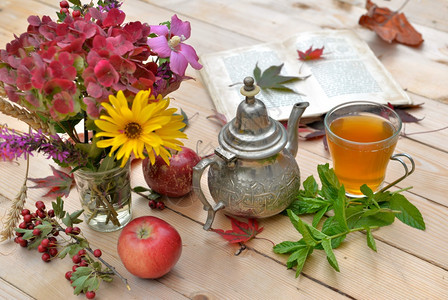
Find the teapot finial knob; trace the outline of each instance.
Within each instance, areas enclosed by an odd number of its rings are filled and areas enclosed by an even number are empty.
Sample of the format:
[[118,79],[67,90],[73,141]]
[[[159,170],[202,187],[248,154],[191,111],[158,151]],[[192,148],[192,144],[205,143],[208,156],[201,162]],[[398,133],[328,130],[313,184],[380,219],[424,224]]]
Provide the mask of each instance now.
[[253,101],[255,95],[256,95],[260,92],[260,88],[259,86],[255,84],[255,79],[249,76],[247,77],[245,77],[243,81],[244,85],[245,86],[241,87],[240,91],[243,96],[246,96],[246,101]]

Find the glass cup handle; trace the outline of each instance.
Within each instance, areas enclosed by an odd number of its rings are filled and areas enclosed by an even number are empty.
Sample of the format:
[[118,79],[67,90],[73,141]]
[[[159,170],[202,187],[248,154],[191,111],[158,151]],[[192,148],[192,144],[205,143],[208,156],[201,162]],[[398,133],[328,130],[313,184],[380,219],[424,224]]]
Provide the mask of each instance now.
[[[393,160],[400,162],[404,168],[405,172],[405,174],[391,183],[381,189],[379,192],[382,192],[388,189],[394,185],[398,183],[407,177],[414,172],[415,168],[415,163],[411,156],[409,154],[403,153],[400,153],[392,155],[390,159]],[[407,158],[410,161],[411,165],[411,169],[410,171],[408,167],[401,157]]]

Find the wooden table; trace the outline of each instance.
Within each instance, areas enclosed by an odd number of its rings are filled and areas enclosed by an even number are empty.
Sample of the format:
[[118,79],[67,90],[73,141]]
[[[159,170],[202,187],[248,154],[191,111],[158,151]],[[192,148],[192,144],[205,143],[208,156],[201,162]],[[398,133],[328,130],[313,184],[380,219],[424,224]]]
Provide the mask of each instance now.
[[[269,41],[280,40],[298,32],[326,28],[351,28],[366,40],[376,55],[415,102],[424,104],[421,108],[409,110],[416,116],[424,119],[418,123],[406,124],[404,136],[399,141],[397,151],[410,153],[416,161],[416,171],[396,188],[414,186],[406,195],[423,214],[427,227],[425,232],[408,227],[397,221],[392,225],[374,232],[378,252],[374,252],[367,247],[364,233],[353,233],[335,252],[342,272],[337,273],[329,265],[322,251],[315,251],[298,279],[294,277],[295,271],[286,269],[286,256],[274,254],[271,243],[258,238],[247,243],[247,249],[236,255],[240,245],[231,245],[217,234],[201,229],[207,215],[195,194],[178,199],[165,199],[171,210],[151,210],[146,199],[133,194],[133,216],[152,215],[162,218],[177,228],[183,238],[183,251],[180,261],[168,275],[156,280],[138,279],[127,272],[121,263],[116,250],[116,243],[119,233],[96,233],[82,224],[81,228],[93,247],[102,249],[105,258],[130,280],[131,291],[127,290],[119,279],[110,284],[103,284],[97,294],[98,299],[302,299],[448,299],[448,130],[435,131],[448,125],[448,6],[445,0],[410,1],[403,11],[426,40],[420,48],[415,48],[382,42],[372,31],[359,27],[357,20],[365,11],[363,0],[317,0],[249,1],[212,0],[167,0],[163,1],[127,0],[124,7],[128,20],[140,20],[153,24],[168,20],[174,12],[183,20],[189,20],[192,25],[192,35],[189,41],[201,54]],[[65,272],[71,269],[72,264],[69,259],[57,260],[45,265],[37,251],[27,251],[11,241],[0,243],[0,299],[78,299],[64,277]],[[197,79],[184,82],[179,90],[173,93],[173,105],[181,108],[191,117],[186,145],[194,149],[199,139],[203,141],[198,147],[200,155],[210,154],[217,145],[217,136],[221,126],[206,118],[212,113],[213,105],[198,73],[190,68],[188,74]],[[54,16],[60,2],[55,0],[2,0],[0,4],[0,42],[1,48],[17,34],[26,30],[27,16],[33,14]],[[23,183],[26,163],[23,159],[12,162],[0,162],[0,221],[5,221],[7,211]],[[317,175],[316,166],[331,161],[320,140],[300,141],[297,159],[302,172],[302,180],[311,175]],[[265,230],[259,235],[276,243],[286,240],[299,240],[300,236],[284,215],[259,220]],[[51,174],[49,162],[40,155],[30,159],[30,177],[44,177]],[[26,207],[33,208],[34,201],[42,199],[49,205],[51,199],[41,197],[46,191],[39,189],[29,189]],[[132,186],[145,185],[140,164],[135,164],[132,171]],[[65,201],[68,212],[80,209],[77,193],[74,189]],[[0,114],[0,121],[18,129],[26,130],[26,125]],[[230,229],[230,222],[219,212],[214,224],[215,228]],[[398,165],[390,164],[387,178],[397,177],[402,171]],[[376,1],[379,5],[397,9],[403,1]],[[427,131],[424,135],[412,133]]]

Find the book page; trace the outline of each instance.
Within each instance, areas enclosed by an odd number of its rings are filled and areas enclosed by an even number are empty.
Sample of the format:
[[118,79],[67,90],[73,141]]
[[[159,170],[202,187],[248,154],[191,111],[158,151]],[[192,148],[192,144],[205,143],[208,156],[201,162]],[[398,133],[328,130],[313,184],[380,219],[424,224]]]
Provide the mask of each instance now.
[[385,104],[389,102],[395,105],[408,104],[412,102],[409,97],[391,76],[375,56],[366,43],[357,36],[353,31],[343,30],[335,30],[301,34],[296,37],[285,42],[285,49],[288,49],[290,56],[297,55],[296,50],[306,51],[310,46],[314,49],[324,47],[323,58],[316,60],[302,62],[300,70],[304,74],[311,74],[302,88],[303,88],[311,99],[310,106],[319,103],[319,109],[325,112],[335,106],[346,102],[358,100],[367,100]]
[[[284,64],[281,75],[288,76],[310,76],[306,79],[287,85],[297,93],[284,92],[270,89],[263,89],[256,97],[264,102],[271,117],[278,120],[288,119],[293,103],[308,101],[310,105],[303,114],[304,118],[316,117],[324,114],[333,107],[342,103],[358,100],[365,100],[383,103],[389,102],[395,105],[407,104],[412,103],[411,99],[396,82],[370,49],[367,44],[352,31],[348,30],[327,30],[323,31],[301,33],[288,39],[282,43],[273,43],[263,44],[214,53],[201,56],[201,62],[204,67],[200,72],[218,112],[224,114],[229,121],[235,117],[237,107],[244,98],[240,92],[243,80],[247,76],[253,76],[253,71],[256,65],[263,71],[271,66]],[[304,52],[312,46],[314,49],[324,47],[323,58],[318,60],[302,61],[298,60],[297,50]]]
[[[201,62],[203,66],[201,73],[203,79],[208,88],[218,112],[223,113],[229,121],[236,116],[236,110],[240,102],[244,100],[244,96],[241,95],[240,90],[243,85],[243,81],[245,77],[249,76],[253,77],[253,71],[257,65],[262,71],[266,70],[270,66],[283,64],[287,59],[279,49],[282,46],[278,44],[266,44],[242,48],[201,56]],[[275,119],[280,120],[288,118],[293,104],[306,100],[305,96],[298,93],[284,92],[276,90],[261,90],[256,97],[264,102],[268,110],[268,115]],[[288,76],[297,76],[297,71],[285,64],[282,69],[281,75]],[[296,90],[295,85],[287,85],[292,89]]]

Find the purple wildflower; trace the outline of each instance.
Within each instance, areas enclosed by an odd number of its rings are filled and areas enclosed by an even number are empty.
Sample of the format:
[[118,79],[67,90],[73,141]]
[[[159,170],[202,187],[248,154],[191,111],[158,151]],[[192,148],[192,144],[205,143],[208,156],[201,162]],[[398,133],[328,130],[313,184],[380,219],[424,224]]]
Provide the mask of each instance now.
[[0,155],[0,158],[12,160],[20,158],[22,156],[25,158],[26,153],[32,156],[34,152],[40,152],[46,155],[48,159],[53,158],[57,163],[75,166],[83,166],[87,164],[87,156],[79,150],[71,143],[67,141],[63,141],[58,135],[53,135],[47,138],[41,131],[28,133],[19,133],[5,127],[0,129],[0,150],[3,155]]

